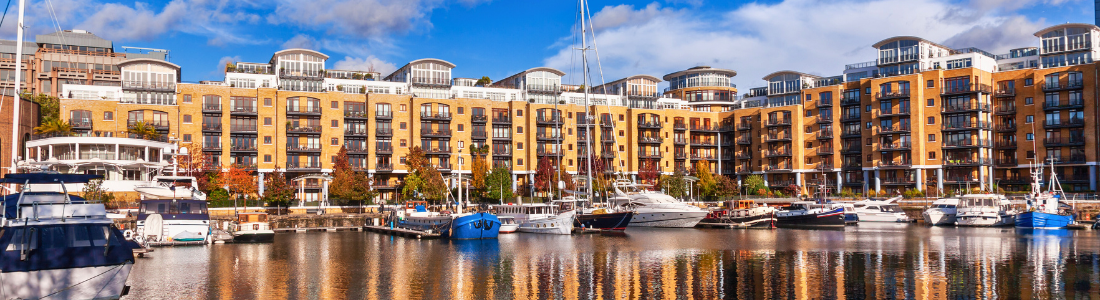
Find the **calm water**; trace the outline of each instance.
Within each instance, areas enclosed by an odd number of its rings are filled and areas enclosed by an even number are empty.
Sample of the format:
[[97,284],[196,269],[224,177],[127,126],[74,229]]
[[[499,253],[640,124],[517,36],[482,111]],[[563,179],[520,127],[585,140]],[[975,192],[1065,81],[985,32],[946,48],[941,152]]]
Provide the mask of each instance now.
[[585,299],[662,298],[666,299],[881,298],[951,299],[966,298],[1100,298],[1100,236],[1094,231],[1034,231],[982,228],[932,228],[915,225],[864,224],[834,231],[816,230],[628,229],[624,236],[588,235],[559,236],[526,234],[502,235],[499,240],[479,241],[417,240],[364,232],[278,234],[274,244],[222,245],[157,249],[150,257],[139,259],[130,277],[131,299],[193,299],[216,298],[255,299],[295,298],[314,299],[513,299]]

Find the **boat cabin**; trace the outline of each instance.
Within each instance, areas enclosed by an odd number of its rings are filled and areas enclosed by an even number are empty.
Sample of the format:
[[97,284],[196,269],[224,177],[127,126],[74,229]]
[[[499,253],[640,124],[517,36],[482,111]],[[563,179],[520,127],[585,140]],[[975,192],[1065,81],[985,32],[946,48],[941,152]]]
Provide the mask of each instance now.
[[965,207],[996,207],[1004,205],[1001,200],[1003,200],[997,195],[968,195],[959,199],[958,207],[962,208]]
[[730,200],[726,201],[726,205],[727,209],[732,210],[736,210],[747,209],[752,208],[757,206],[754,200]]
[[174,199],[172,200],[145,200],[141,201],[138,215],[138,220],[145,220],[149,215],[156,214],[160,214],[164,220],[176,219],[187,220],[209,220],[208,210],[206,201],[198,200],[192,200]]
[[237,217],[237,221],[239,224],[252,223],[268,223],[268,217],[267,213],[257,212],[247,212],[245,213],[238,213]]
[[495,207],[499,214],[509,214],[516,215],[523,214],[527,215],[550,214],[557,214],[558,208],[555,206],[544,204],[526,204],[524,205],[499,205]]

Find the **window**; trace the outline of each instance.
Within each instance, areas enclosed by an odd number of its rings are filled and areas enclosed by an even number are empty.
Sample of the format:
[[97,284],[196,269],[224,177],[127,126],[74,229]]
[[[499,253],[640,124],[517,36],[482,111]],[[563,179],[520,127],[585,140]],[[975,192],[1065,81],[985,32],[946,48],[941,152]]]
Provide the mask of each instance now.
[[264,144],[267,145],[271,145],[272,143],[272,137],[270,136],[265,136],[264,139]]
[[1032,115],[1027,115],[1025,118],[1025,123],[1027,123],[1029,124],[1034,122],[1034,116]]
[[619,137],[623,137],[625,136],[625,132],[622,130],[620,130],[619,133]]
[[866,122],[866,129],[871,129],[872,127],[872,122]]
[[464,107],[458,107],[457,109],[457,113],[461,115],[464,114]]
[[1026,155],[1025,153],[1027,159],[1034,159],[1035,155],[1035,152],[1033,151],[1026,151]]
[[871,154],[867,154],[869,155],[866,155],[866,161],[871,162],[873,158]]
[[[516,116],[522,117],[523,115],[523,111],[521,110],[516,110]],[[519,164],[522,165],[522,163]]]
[[935,142],[936,140],[936,135],[934,134],[929,134],[928,137],[928,142]]
[[272,99],[270,98],[264,98],[264,102],[263,102],[265,107],[271,107],[272,105]]
[[813,115],[813,111],[811,110],[806,110],[805,113],[806,117],[812,117]]
[[1032,133],[1027,133],[1026,136],[1026,140],[1030,141],[1034,140],[1034,134]]
[[517,165],[518,165],[522,166],[523,164],[523,159],[518,159],[517,161]]
[[407,110],[407,106],[405,104],[401,104],[399,108],[399,111],[404,112],[408,111]]
[[926,87],[929,88],[934,88],[934,80],[927,80]]
[[183,137],[183,141],[186,142],[191,142],[192,139],[191,134],[184,134]]
[[866,140],[865,144],[868,146],[870,146],[872,143],[872,139],[870,138],[866,138]]
[[1033,83],[1033,78],[1025,78],[1024,83],[1025,86],[1031,86],[1035,83]]
[[406,122],[401,122],[399,128],[402,130],[406,130],[407,126]]
[[871,89],[872,88],[868,87],[866,88],[865,89],[865,94],[870,95],[871,93]]
[[929,151],[928,156],[930,160],[935,160],[936,158],[936,152],[930,152]]
[[339,105],[337,101],[331,101],[331,108],[334,109],[338,109],[339,107]]
[[331,120],[331,127],[335,128],[338,127],[339,127],[338,120]]
[[619,145],[619,150],[617,150],[621,152],[625,151],[625,146],[623,145]]
[[518,126],[517,129],[517,133],[522,134],[523,132],[523,128],[522,126]]
[[806,93],[805,98],[807,101],[811,101],[812,99],[812,94],[807,94]]
[[104,118],[103,116],[104,121],[113,121],[113,112],[109,111],[105,111],[104,114]]
[[186,95],[184,95],[183,102],[186,103],[192,103],[192,95],[188,94]]
[[571,166],[573,166],[573,159],[569,159],[568,161],[568,165]]
[[264,125],[267,126],[271,126],[272,124],[272,118],[270,117],[265,117],[264,120]]
[[183,117],[183,123],[187,124],[191,124],[192,122],[192,116],[188,114],[185,114]]
[[935,123],[935,117],[929,116],[931,117],[927,117],[927,124],[930,125],[936,124]]
[[271,155],[264,155],[264,162],[266,163],[270,163],[272,158],[271,159]]
[[334,146],[338,146],[339,144],[339,139],[337,138],[331,138],[331,145]]
[[1032,97],[1026,97],[1025,100],[1025,105],[1032,105],[1034,102]]
[[933,107],[935,106],[935,102],[934,99],[927,99],[926,102],[926,106],[929,107]]
[[403,147],[407,147],[407,140],[403,139],[401,140],[400,141],[400,146]]
[[871,112],[871,105],[866,105],[865,107],[865,111],[867,112]]
[[523,143],[521,142],[522,143],[518,143],[517,146],[517,150],[523,150]]
[[457,127],[457,131],[462,132],[464,131],[464,124],[458,124]]
[[[464,149],[464,141],[458,141],[458,148],[460,149]],[[460,158],[461,160],[461,157]]]

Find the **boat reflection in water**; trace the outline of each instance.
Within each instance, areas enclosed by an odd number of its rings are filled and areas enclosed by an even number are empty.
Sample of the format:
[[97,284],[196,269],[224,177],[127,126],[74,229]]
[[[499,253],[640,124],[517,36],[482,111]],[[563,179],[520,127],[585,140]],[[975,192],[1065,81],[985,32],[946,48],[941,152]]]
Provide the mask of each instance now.
[[[503,234],[496,240],[463,241],[407,239],[372,233],[352,232],[282,234],[273,244],[230,244],[199,248],[164,248],[135,266],[131,294],[136,300],[170,294],[177,298],[274,298],[437,299],[463,298],[482,299],[696,298],[759,299],[786,298],[918,298],[1100,298],[1099,234],[1095,231],[1064,231],[1050,232],[995,228],[935,227],[888,223],[870,223],[835,231],[788,229],[766,230],[678,230],[651,228],[631,228],[624,236]],[[189,284],[161,284],[174,273],[164,269],[182,266],[188,270]]]

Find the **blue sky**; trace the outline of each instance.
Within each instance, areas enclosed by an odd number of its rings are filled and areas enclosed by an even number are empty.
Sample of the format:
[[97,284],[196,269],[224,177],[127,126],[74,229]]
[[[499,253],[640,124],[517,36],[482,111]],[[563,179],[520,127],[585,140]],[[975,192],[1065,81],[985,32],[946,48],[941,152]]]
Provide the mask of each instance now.
[[[33,35],[71,28],[84,29],[115,41],[116,51],[121,45],[170,49],[172,62],[183,66],[183,81],[221,80],[221,65],[228,61],[267,62],[273,52],[288,47],[307,47],[330,55],[328,68],[366,69],[371,66],[384,74],[414,59],[431,57],[456,63],[454,77],[489,77],[495,80],[532,67],[551,66],[569,73],[580,73],[571,47],[577,8],[576,1],[521,0],[303,0],[179,0],[160,2],[140,2],[104,0],[27,0],[28,41]],[[891,36],[915,35],[953,47],[978,47],[997,54],[1039,43],[1031,34],[1044,27],[1067,22],[1093,23],[1093,1],[1077,0],[836,0],[734,1],[688,0],[646,1],[591,1],[593,11],[603,72],[608,81],[637,73],[658,76],[702,64],[739,71],[735,82],[745,89],[764,84],[760,77],[778,70],[792,70],[827,76],[840,74],[845,64],[874,60],[871,44]],[[17,0],[13,2],[0,31],[3,38],[13,39]]]

